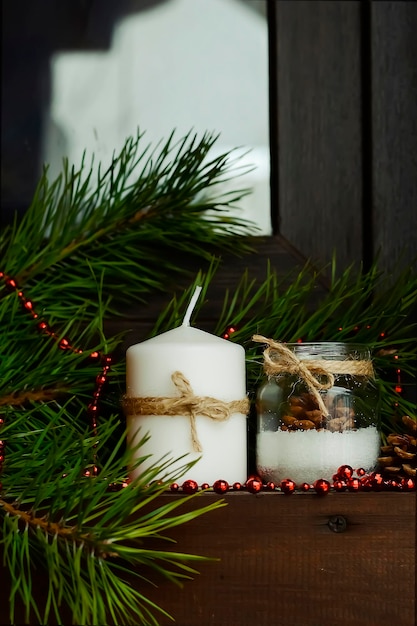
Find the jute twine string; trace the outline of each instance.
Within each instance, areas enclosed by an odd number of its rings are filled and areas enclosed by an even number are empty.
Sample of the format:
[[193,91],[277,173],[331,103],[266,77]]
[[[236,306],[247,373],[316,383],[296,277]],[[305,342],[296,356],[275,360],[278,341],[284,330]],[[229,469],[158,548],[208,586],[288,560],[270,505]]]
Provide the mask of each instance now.
[[171,377],[173,382],[180,395],[176,397],[136,397],[124,396],[122,402],[123,409],[126,415],[165,415],[169,416],[184,415],[188,416],[190,420],[191,436],[193,448],[196,452],[202,452],[202,447],[197,435],[196,422],[196,416],[201,415],[220,422],[228,419],[233,413],[240,413],[247,415],[249,408],[249,399],[245,399],[228,402],[224,402],[215,398],[195,396],[189,381],[181,372],[175,371]]
[[[327,417],[328,411],[319,392],[331,388],[334,384],[334,375],[341,375],[345,374],[370,378],[375,377],[371,360],[331,360],[321,359],[301,360],[284,344],[260,335],[253,335],[252,340],[260,343],[264,343],[268,346],[263,353],[264,357],[264,371],[269,376],[276,376],[282,374],[296,375],[300,379],[304,381],[309,391],[315,399],[323,415]],[[317,377],[324,377],[323,382]]]

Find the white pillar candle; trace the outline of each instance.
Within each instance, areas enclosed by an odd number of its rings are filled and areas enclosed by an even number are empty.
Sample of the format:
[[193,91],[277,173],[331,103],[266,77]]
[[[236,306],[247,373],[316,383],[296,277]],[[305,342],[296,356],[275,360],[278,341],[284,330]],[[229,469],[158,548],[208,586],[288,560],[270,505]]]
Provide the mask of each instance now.
[[[126,398],[177,398],[180,394],[172,379],[173,372],[180,372],[189,382],[194,395],[229,402],[246,400],[245,350],[242,346],[193,327],[189,326],[190,309],[200,293],[196,291],[181,326],[128,348],[126,355]],[[180,480],[194,479],[200,485],[205,482],[211,485],[218,479],[226,480],[230,483],[246,481],[247,475],[247,431],[246,414],[234,413],[221,422],[202,415],[196,415],[196,432],[202,451],[197,453],[193,445],[189,415],[127,415],[127,434],[129,445],[135,446],[145,434],[149,434],[149,440],[136,451],[137,457],[150,456],[131,472],[132,479],[150,466],[156,464],[164,457],[164,462],[169,458],[175,461],[169,471],[190,461],[200,459]],[[184,455],[188,456],[177,462]]]

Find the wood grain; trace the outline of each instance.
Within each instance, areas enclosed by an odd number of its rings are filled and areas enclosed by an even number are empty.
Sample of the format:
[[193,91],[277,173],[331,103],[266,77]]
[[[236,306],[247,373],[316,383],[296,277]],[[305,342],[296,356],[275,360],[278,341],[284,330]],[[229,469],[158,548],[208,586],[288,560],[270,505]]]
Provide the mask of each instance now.
[[388,270],[400,259],[403,266],[417,259],[417,68],[417,3],[400,1],[370,3],[371,10],[372,72],[372,92],[373,208],[373,228],[375,252],[380,254],[381,267]]
[[[228,626],[235,623],[241,626],[350,626],[415,625],[416,541],[416,494],[382,493],[360,494],[333,494],[323,497],[312,494],[295,495],[230,493],[225,496],[227,507],[202,517],[171,533],[177,541],[176,550],[220,558],[220,562],[210,562],[199,567],[200,575],[179,590],[164,583],[150,593],[152,597],[174,616],[179,626]],[[348,523],[346,533],[333,533],[328,526],[328,519],[335,514],[345,516]],[[216,495],[204,495],[204,501],[214,500]]]
[[[207,295],[207,300],[198,318],[198,327],[211,333],[221,311],[225,295],[228,290],[233,293],[244,273],[248,272],[249,278],[259,285],[266,279],[268,267],[276,273],[283,289],[305,265],[307,261],[302,254],[280,235],[254,239],[252,253],[237,256],[230,253],[222,256],[220,265],[210,285]],[[125,340],[119,349],[121,355],[131,345],[145,339],[154,327],[155,321],[168,304],[174,294],[181,295],[183,291],[191,285],[199,270],[205,271],[209,263],[201,261],[197,266],[195,259],[182,258],[181,265],[187,273],[168,284],[165,292],[151,294],[148,301],[141,306],[133,306],[124,312],[123,318],[106,321],[105,331],[108,336],[120,333],[125,334]],[[327,286],[324,280],[318,283],[316,297],[320,298]],[[314,308],[315,301],[310,304]],[[313,273],[315,267],[311,266]]]
[[272,147],[278,154],[278,189],[272,190],[278,194],[279,232],[306,256],[319,263],[328,262],[335,250],[341,268],[362,258],[362,157],[361,102],[360,15],[360,2],[292,1],[285,0],[277,2],[276,19],[276,43],[275,58],[277,111],[271,111],[271,116],[277,115],[277,136]]
[[[166,532],[175,543],[157,540],[146,542],[144,547],[170,550],[208,557],[212,560],[197,564],[198,573],[181,588],[143,570],[142,574],[149,577],[156,586],[139,582],[132,576],[129,582],[174,617],[178,626],[350,626],[416,626],[416,527],[417,493],[332,493],[325,496],[301,493],[289,496],[279,493],[250,494],[246,492],[231,492],[223,496],[227,506]],[[0,590],[0,624],[8,624],[8,596],[9,580],[2,570]],[[178,513],[218,500],[220,496],[210,493],[183,504]],[[38,601],[47,594],[46,576],[40,570],[36,573],[33,592]],[[329,518],[335,515],[344,516],[348,526],[345,532],[335,533],[328,527]],[[184,496],[167,493],[161,497],[159,503],[164,504]],[[71,626],[71,614],[64,613],[63,626]],[[23,623],[23,615],[18,605],[16,623]],[[161,618],[160,626],[172,624],[171,620]]]

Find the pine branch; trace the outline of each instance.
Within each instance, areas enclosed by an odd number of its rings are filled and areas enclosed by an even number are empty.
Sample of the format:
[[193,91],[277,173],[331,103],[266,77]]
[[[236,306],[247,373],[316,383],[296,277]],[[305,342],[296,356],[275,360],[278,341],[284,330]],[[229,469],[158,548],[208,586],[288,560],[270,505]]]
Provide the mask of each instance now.
[[[27,622],[33,610],[39,624],[48,624],[52,613],[60,624],[65,606],[69,607],[75,624],[108,623],[108,615],[114,615],[118,623],[158,624],[155,613],[163,610],[146,600],[146,581],[152,581],[152,572],[157,572],[175,583],[194,574],[195,570],[186,563],[202,561],[201,557],[147,548],[149,538],[163,539],[168,530],[224,505],[220,502],[185,513],[176,512],[189,498],[176,499],[164,505],[157,500],[170,484],[191,467],[185,462],[182,469],[172,472],[170,459],[160,460],[135,481],[120,489],[110,490],[111,485],[121,485],[127,466],[132,466],[132,452],[124,452],[125,434],[114,444],[114,434],[119,422],[119,416],[113,416],[99,428],[98,443],[85,429],[78,435],[68,427],[72,416],[67,415],[67,426],[64,412],[54,416],[50,406],[48,422],[40,433],[38,428],[29,430],[27,416],[16,415],[14,421],[7,421],[4,433],[8,448],[0,504],[0,514],[3,519],[3,535],[1,543],[11,582],[11,623],[14,623],[14,606],[24,603]],[[49,592],[46,604],[42,605],[37,598],[33,583],[34,567],[43,568],[45,564]],[[96,455],[103,460],[99,476],[86,477],[83,473],[86,461]],[[161,471],[166,473],[167,482],[161,484],[154,479]],[[143,580],[132,589],[128,582],[133,576]],[[112,453],[107,452],[112,440]]]
[[87,307],[97,276],[103,276],[103,299],[114,298],[113,313],[136,301],[143,302],[151,292],[164,286],[167,275],[175,276],[186,270],[174,259],[181,251],[191,258],[210,260],[214,251],[232,251],[237,254],[249,251],[249,237],[256,232],[254,225],[228,214],[228,209],[238,204],[240,199],[249,193],[248,188],[221,194],[221,183],[246,172],[248,168],[239,167],[239,158],[234,150],[211,159],[210,152],[218,137],[207,133],[200,138],[189,133],[178,142],[172,133],[166,142],[153,148],[149,145],[142,148],[143,135],[128,139],[120,153],[114,156],[110,166],[103,170],[100,164],[95,175],[92,163],[88,169],[84,158],[79,170],[65,162],[62,174],[51,183],[46,169],[40,181],[31,205],[20,223],[6,229],[0,240],[0,249],[5,272],[17,280],[21,288],[30,287],[32,297],[43,307],[63,292],[68,294],[66,306],[76,311],[83,302]]
[[[220,336],[231,326],[234,330],[229,339],[243,345],[246,351],[247,385],[252,401],[263,376],[261,348],[252,342],[252,336],[258,333],[287,343],[327,341],[367,344],[371,349],[382,400],[381,412],[383,433],[402,427],[398,419],[403,413],[416,417],[415,405],[404,396],[395,391],[396,372],[399,366],[403,375],[412,376],[415,382],[417,348],[415,340],[417,325],[412,319],[417,299],[417,276],[412,266],[396,274],[395,284],[391,284],[375,263],[368,272],[349,267],[338,277],[333,266],[332,279],[327,290],[317,299],[317,291],[327,267],[313,272],[309,264],[280,280],[275,272],[267,265],[264,281],[250,280],[246,271],[233,291],[225,293],[222,310],[215,325],[210,331]],[[204,307],[204,299],[210,298],[210,283],[217,268],[213,266],[208,274],[199,274],[179,300],[174,296],[155,324],[154,335],[179,325],[196,284],[202,284],[204,296],[196,309],[195,320]]]

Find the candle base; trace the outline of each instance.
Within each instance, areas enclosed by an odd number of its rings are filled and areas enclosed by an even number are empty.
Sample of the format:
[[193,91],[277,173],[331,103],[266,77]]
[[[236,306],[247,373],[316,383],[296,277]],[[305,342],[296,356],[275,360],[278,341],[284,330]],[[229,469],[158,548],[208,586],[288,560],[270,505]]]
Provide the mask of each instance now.
[[[189,418],[185,416],[129,416],[127,420],[128,442],[133,449],[145,435],[150,436],[148,440],[135,451],[135,459],[150,456],[129,472],[133,480],[151,467],[172,460],[172,464],[157,474],[155,480],[178,481],[193,479],[200,485],[206,482],[211,484],[220,478],[232,484],[236,482],[245,482],[247,475],[247,420],[245,415],[233,413],[227,421],[215,423],[203,416],[196,416],[196,426],[202,448],[202,453],[194,452],[190,432]],[[193,461],[197,462],[188,470],[183,466]]]

